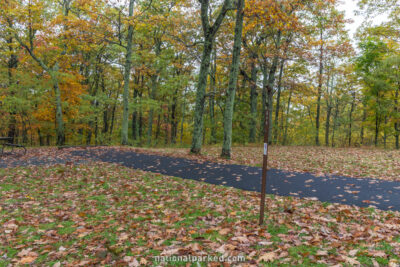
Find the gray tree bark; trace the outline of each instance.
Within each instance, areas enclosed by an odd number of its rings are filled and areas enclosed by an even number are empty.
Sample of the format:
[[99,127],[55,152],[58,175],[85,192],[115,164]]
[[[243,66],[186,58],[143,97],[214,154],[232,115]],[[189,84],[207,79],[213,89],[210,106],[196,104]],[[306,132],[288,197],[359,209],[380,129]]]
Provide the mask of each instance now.
[[228,89],[227,94],[224,112],[224,132],[223,145],[221,155],[222,157],[229,158],[231,157],[232,133],[232,125],[234,109],[234,104],[238,77],[240,61],[240,56],[242,41],[243,22],[244,16],[244,10],[245,0],[239,0],[237,6],[237,12],[235,26],[235,30],[233,50],[232,61],[230,72]]
[[279,117],[280,103],[281,91],[282,83],[282,79],[285,61],[286,60],[282,59],[280,69],[278,81],[277,95],[276,100],[275,118],[274,123],[274,143],[277,144],[278,142],[278,129]]
[[323,59],[324,55],[323,50],[323,31],[321,27],[320,35],[320,39],[321,43],[320,47],[319,64],[318,92],[317,103],[316,125],[315,140],[317,146],[321,145],[320,144],[319,139],[320,119],[321,100],[322,94],[323,74],[324,65],[323,64]]
[[220,27],[226,14],[230,8],[230,0],[224,0],[222,7],[218,14],[214,23],[211,27],[210,24],[208,15],[209,7],[209,0],[200,0],[201,8],[201,17],[204,39],[203,52],[201,62],[196,94],[196,101],[194,117],[194,125],[192,137],[191,153],[199,154],[201,152],[203,131],[203,118],[206,94],[207,78],[209,70],[211,58],[212,49],[216,34]]
[[[129,121],[129,86],[131,69],[132,61],[132,56],[133,34],[133,25],[129,24],[128,28],[127,41],[126,52],[125,56],[124,77],[123,103],[123,116],[122,120],[121,141],[121,145],[128,145],[129,141],[128,133]],[[135,0],[129,0],[129,20],[133,19],[134,5]]]
[[251,67],[250,88],[250,108],[251,112],[250,125],[249,139],[250,143],[254,143],[256,142],[257,122],[257,99],[258,95],[257,88],[257,74],[258,70],[256,64],[256,56],[253,54],[251,58],[252,62],[251,63]]
[[210,144],[216,144],[217,141],[216,136],[216,132],[215,111],[215,104],[216,84],[216,73],[217,69],[216,56],[216,49],[213,49],[213,53],[212,57],[213,65],[211,66],[210,81],[210,92],[211,94],[209,100],[210,124],[211,122],[211,133]]

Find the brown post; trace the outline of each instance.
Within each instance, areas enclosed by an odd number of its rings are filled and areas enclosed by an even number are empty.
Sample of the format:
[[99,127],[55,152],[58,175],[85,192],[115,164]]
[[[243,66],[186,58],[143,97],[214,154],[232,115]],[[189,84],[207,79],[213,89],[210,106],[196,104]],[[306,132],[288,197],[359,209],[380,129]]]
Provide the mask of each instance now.
[[259,224],[262,225],[264,221],[265,200],[266,196],[266,187],[267,177],[268,149],[268,145],[269,139],[268,141],[269,135],[269,109],[267,106],[265,110],[264,132],[264,149],[263,160],[262,181],[260,209],[260,213]]

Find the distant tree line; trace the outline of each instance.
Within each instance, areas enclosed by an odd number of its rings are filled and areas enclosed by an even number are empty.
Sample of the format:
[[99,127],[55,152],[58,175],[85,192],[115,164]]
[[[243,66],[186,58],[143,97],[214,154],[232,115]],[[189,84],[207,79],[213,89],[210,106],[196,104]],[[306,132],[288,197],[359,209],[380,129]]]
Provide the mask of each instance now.
[[[389,12],[391,21],[378,26],[365,23],[358,31],[357,39],[352,43],[346,28],[347,21],[338,7],[338,0],[286,0],[282,1],[264,0],[189,0],[127,0],[118,2],[109,0],[4,0],[0,4],[0,136],[9,136],[21,143],[34,146],[74,144],[116,144],[140,146],[190,145],[192,153],[200,153],[203,145],[221,144],[221,155],[230,158],[232,144],[262,143],[264,119],[270,120],[270,143],[278,145],[307,145],[350,146],[373,145],[399,149],[400,120],[399,109],[400,69],[397,10],[395,4],[386,8],[375,1],[360,1],[361,12],[371,14],[382,11]],[[265,119],[266,109],[271,116]]]

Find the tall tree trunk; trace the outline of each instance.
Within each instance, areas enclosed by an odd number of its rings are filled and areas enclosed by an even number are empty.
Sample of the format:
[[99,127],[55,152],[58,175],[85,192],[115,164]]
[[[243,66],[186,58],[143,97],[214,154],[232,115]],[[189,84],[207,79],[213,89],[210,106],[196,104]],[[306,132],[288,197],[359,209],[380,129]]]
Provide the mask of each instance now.
[[[98,145],[99,141],[98,138],[99,140],[98,135],[98,127],[99,129],[98,124],[98,117],[96,114],[95,119],[95,145]],[[99,103],[95,104],[98,105],[98,104]]]
[[280,69],[278,81],[277,95],[276,100],[275,118],[274,123],[274,131],[273,140],[276,145],[278,142],[278,128],[279,119],[280,103],[281,91],[282,83],[282,79],[285,61],[286,60],[282,59]]
[[356,103],[356,93],[355,90],[352,94],[352,99],[351,108],[349,114],[349,125],[348,142],[348,146],[351,147],[352,139],[352,131],[353,119],[353,115]]
[[28,144],[29,141],[28,136],[28,132],[26,120],[23,118],[25,117],[23,113],[21,117],[22,129],[22,143],[24,144]]
[[213,25],[210,27],[209,16],[209,0],[201,0],[201,18],[204,37],[203,53],[202,56],[198,81],[196,95],[196,101],[194,117],[194,124],[192,138],[191,153],[199,154],[201,152],[203,129],[203,118],[206,94],[207,79],[210,65],[212,49],[216,34],[220,27],[227,12],[230,8],[231,0],[224,0],[222,7],[218,14]]
[[116,110],[118,97],[119,93],[118,93],[116,97],[116,99],[112,109],[111,116],[110,133],[110,140],[111,142],[114,127],[115,117]]
[[[94,120],[91,117],[89,123],[89,128],[86,141],[86,144],[89,145],[91,144],[91,140],[93,132],[93,126],[95,129],[95,136],[96,134],[97,128],[96,130],[97,124],[97,113],[98,103],[97,96],[99,85],[100,76],[101,76],[98,66],[96,66],[95,71],[94,84],[89,87],[91,87],[89,90],[90,95],[93,99],[91,102],[91,106],[93,107],[95,115]],[[101,61],[98,63],[101,64]],[[97,142],[97,140],[94,141]]]
[[243,22],[244,14],[244,10],[245,0],[238,0],[237,12],[235,26],[235,30],[233,50],[232,61],[230,72],[229,81],[224,112],[224,132],[223,145],[221,155],[222,157],[229,158],[231,157],[232,133],[232,125],[234,109],[234,104],[238,77],[240,61],[240,56],[242,41]]
[[217,65],[216,50],[214,47],[212,55],[212,59],[213,65],[211,66],[210,81],[210,92],[211,94],[209,98],[209,103],[210,121],[211,125],[210,140],[210,144],[215,144],[217,141],[216,137],[216,133],[217,127],[216,129],[215,112],[215,104],[216,84],[216,77]]
[[[137,132],[138,122],[137,124],[138,116],[138,111],[135,109],[132,115],[132,139],[136,141],[138,138]],[[135,104],[138,96],[138,90],[135,89],[134,92],[134,102]]]
[[[136,124],[137,124],[135,128],[136,130],[136,135],[139,140],[143,139],[142,138],[143,126],[143,115],[141,105],[139,105],[138,115],[138,119],[136,120]],[[142,75],[141,80],[141,84],[143,88],[144,86],[144,76]],[[140,100],[142,97],[142,92],[140,92],[138,94]]]
[[330,125],[330,119],[331,115],[332,107],[331,105],[327,103],[327,114],[325,126],[325,146],[329,146],[329,141]]
[[[262,90],[266,91],[262,93],[266,95],[265,98],[267,98],[262,100],[266,102],[264,106],[269,109],[269,124],[268,122],[269,128],[269,137],[268,139],[271,144],[272,140],[272,126],[273,126],[271,122],[272,120],[273,102],[273,96],[274,92],[273,88],[275,83],[275,76],[279,63],[279,56],[280,55],[276,54],[273,59],[271,67],[269,71],[268,78],[267,87]],[[275,45],[278,52],[280,46],[282,33],[279,29],[277,33],[276,43]],[[266,116],[265,115],[265,109],[263,109],[263,116]],[[265,118],[263,117],[263,121],[262,125],[264,125]],[[263,135],[264,133],[264,126],[263,128]]]
[[[64,145],[65,141],[65,137],[64,126],[62,108],[61,93],[59,85],[58,80],[57,78],[53,78],[54,89],[55,93],[56,103],[56,117],[57,131],[56,129],[57,137],[57,145],[60,146]],[[55,71],[58,72],[58,66]]]
[[273,123],[272,125],[273,107],[273,96],[274,92],[273,91],[273,87],[269,87],[268,90],[268,101],[267,103],[269,119],[268,117],[269,122],[268,125],[269,125],[269,129],[268,134],[269,134],[268,141],[269,139],[269,144],[272,144],[272,131]]
[[[104,103],[103,118],[103,130],[102,128],[103,137],[105,137],[109,130],[109,104]],[[111,96],[111,93],[107,95],[106,92],[104,77],[104,74],[102,77],[102,91],[105,96],[106,94],[109,100]]]
[[50,146],[51,140],[51,135],[49,134],[47,134],[46,139],[46,145],[49,146]]
[[158,115],[156,131],[155,139],[156,141],[156,146],[158,143],[158,139],[160,135],[161,131],[161,113],[158,114]]
[[180,143],[182,146],[183,142],[184,125],[185,116],[186,106],[186,96],[187,88],[186,86],[183,97],[182,114],[181,126],[180,133]]
[[261,121],[260,126],[261,124],[260,135],[260,139],[262,139],[264,134],[264,124],[266,111],[267,105],[266,107],[267,101],[267,95],[268,77],[268,71],[266,63],[264,61],[264,64],[262,64],[262,71],[263,77],[262,86],[262,110]]
[[109,125],[108,116],[109,118],[108,111],[108,106],[105,106],[103,112],[103,127],[102,132],[103,134],[107,134],[109,129]]
[[[156,73],[151,76],[151,88],[150,99],[155,100],[157,95],[158,85],[158,67],[156,63],[152,66],[156,69]],[[151,107],[149,113],[148,125],[147,138],[147,145],[150,146],[152,142],[152,133],[153,125],[154,109],[155,108]],[[161,52],[161,47],[162,43],[160,39],[156,39],[155,42],[155,48],[156,60],[157,60]],[[158,132],[158,127],[157,130]]]
[[[132,61],[132,56],[133,34],[133,26],[130,22],[128,29],[126,51],[125,59],[124,74],[124,80],[123,103],[123,116],[122,120],[121,141],[121,145],[128,145],[129,141],[128,133],[129,121],[129,89],[130,77]],[[133,19],[134,8],[134,4],[135,0],[129,0],[129,20]]]
[[[14,83],[13,74],[14,70],[17,68],[18,64],[18,59],[16,55],[15,54],[13,46],[13,39],[10,33],[10,37],[7,40],[7,44],[9,49],[10,57],[8,61],[8,76],[9,80],[8,85],[10,96],[14,96],[15,92],[13,87]],[[16,134],[16,116],[15,107],[12,107],[9,114],[10,114],[10,118],[8,130],[8,137],[12,137],[13,138],[11,142],[14,143],[14,139]]]
[[[400,125],[399,120],[397,117],[394,125],[395,135],[395,141],[396,149],[400,149],[399,137],[400,133]],[[396,114],[400,113],[399,112],[399,95],[400,89],[398,86],[395,95],[395,99],[394,101],[395,107],[394,109]]]
[[324,55],[323,50],[323,31],[321,27],[320,36],[320,40],[321,44],[320,47],[319,66],[319,75],[318,88],[317,107],[316,122],[316,126],[315,141],[317,146],[321,145],[320,144],[319,139],[320,119],[321,99],[322,95],[323,75],[323,67],[324,69],[323,60]]
[[257,88],[257,74],[258,70],[256,64],[256,55],[253,54],[251,58],[251,66],[250,91],[251,89],[250,96],[250,113],[251,111],[250,126],[249,139],[250,143],[255,143],[256,141],[257,125],[257,99],[258,95]]
[[164,134],[165,132],[164,137],[164,144],[167,145],[168,145],[169,139],[169,133],[170,135],[169,128],[169,119],[170,121],[169,113],[170,115],[169,111],[169,107],[166,112],[163,117],[164,117],[164,127],[165,125]]
[[[380,126],[380,121],[378,109],[376,109],[375,116],[376,114],[375,119],[375,133],[374,142],[376,148],[378,145],[379,132]],[[379,103],[379,100],[378,101]]]
[[40,146],[44,146],[45,143],[44,140],[45,142],[44,137],[42,134],[40,130],[40,128],[38,128],[39,143]]
[[331,146],[334,147],[335,147],[335,134],[337,125],[337,121],[339,113],[339,103],[338,99],[336,99],[335,110],[333,122],[333,128],[331,140]]
[[385,122],[384,129],[384,135],[383,139],[384,143],[384,147],[386,150],[387,142],[387,133],[386,126],[388,121],[388,117],[386,114],[385,117],[384,124]]
[[176,144],[177,130],[178,125],[177,116],[177,108],[178,102],[177,104],[178,99],[176,98],[178,98],[177,93],[178,95],[178,90],[176,89],[174,93],[171,109],[171,115],[170,119],[171,129],[171,142],[172,144]]
[[141,109],[140,108],[139,115],[139,120],[138,135],[140,138],[141,140],[143,136],[144,122],[143,113]]
[[[150,146],[152,142],[153,126],[154,109],[155,108],[151,107],[149,112],[148,119],[147,139],[147,145]],[[152,99],[155,99],[156,97],[157,85],[157,78],[156,76],[152,76],[151,79],[151,91],[150,95]]]
[[363,102],[363,114],[361,126],[360,138],[361,140],[361,145],[364,145],[364,127],[367,117],[367,112],[365,104]]
[[207,79],[208,71],[210,64],[210,58],[213,44],[213,40],[207,38],[204,45],[202,59],[200,69],[199,79],[197,89],[196,100],[196,104],[194,118],[194,127],[193,131],[191,152],[196,154],[200,153],[202,145],[203,125],[203,116],[205,103],[206,93],[205,89],[207,85]]

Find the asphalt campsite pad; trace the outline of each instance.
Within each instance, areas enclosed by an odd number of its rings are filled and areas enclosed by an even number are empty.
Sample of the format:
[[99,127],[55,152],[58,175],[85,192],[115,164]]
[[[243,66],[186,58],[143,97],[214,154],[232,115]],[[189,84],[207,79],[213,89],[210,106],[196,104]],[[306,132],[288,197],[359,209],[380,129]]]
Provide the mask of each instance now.
[[[98,148],[94,149],[80,149],[70,151],[62,157],[35,157],[27,159],[14,159],[10,161],[0,160],[0,168],[34,165],[49,165],[71,163],[82,163],[92,161],[97,161],[120,164],[127,167],[177,177],[205,182],[211,184],[228,186],[244,190],[260,192],[261,188],[261,168],[241,165],[225,164],[150,154],[112,148]],[[344,177],[332,175],[318,176],[308,173],[288,172],[269,168],[267,182],[267,193],[282,196],[288,196],[317,199],[323,202],[329,202],[367,207],[372,206],[384,210],[395,210],[400,211],[400,182],[374,179]]]

